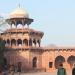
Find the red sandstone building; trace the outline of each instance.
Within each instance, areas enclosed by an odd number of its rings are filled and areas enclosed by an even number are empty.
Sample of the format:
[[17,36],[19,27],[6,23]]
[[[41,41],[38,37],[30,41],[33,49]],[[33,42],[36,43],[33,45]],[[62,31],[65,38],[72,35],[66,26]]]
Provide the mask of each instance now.
[[[62,47],[64,48],[60,47],[53,46],[47,47],[41,47],[41,40],[44,34],[43,32],[39,31],[29,28],[30,25],[34,20],[30,18],[28,13],[22,9],[20,8],[17,9],[11,13],[7,19],[6,18],[6,22],[10,25],[10,29],[7,29],[5,32],[1,33],[1,36],[5,42],[6,49],[5,56],[8,64],[13,65],[17,67],[19,63],[21,63],[21,67],[22,71],[36,70],[43,71],[41,70],[49,72],[48,71],[56,70],[59,66],[60,63],[63,63],[65,68],[67,69],[71,69],[72,68],[74,63],[75,63],[75,48],[69,47],[65,48],[67,47]],[[20,24],[21,26],[21,28],[17,28],[19,27]],[[15,27],[13,28],[12,26],[14,25]]]

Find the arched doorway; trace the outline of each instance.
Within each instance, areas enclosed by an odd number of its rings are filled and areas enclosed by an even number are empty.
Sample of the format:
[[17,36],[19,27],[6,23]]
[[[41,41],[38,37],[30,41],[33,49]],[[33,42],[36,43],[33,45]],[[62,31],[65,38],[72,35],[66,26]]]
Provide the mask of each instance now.
[[72,55],[68,57],[67,61],[70,65],[71,68],[75,62],[75,56]]
[[34,57],[32,61],[34,63],[32,64],[33,68],[37,68],[37,57]]
[[57,56],[55,59],[55,68],[58,69],[59,68],[59,64],[64,63],[65,62],[65,58],[64,57],[60,55],[61,56]]
[[18,46],[22,46],[22,41],[23,40],[19,39],[17,41]]

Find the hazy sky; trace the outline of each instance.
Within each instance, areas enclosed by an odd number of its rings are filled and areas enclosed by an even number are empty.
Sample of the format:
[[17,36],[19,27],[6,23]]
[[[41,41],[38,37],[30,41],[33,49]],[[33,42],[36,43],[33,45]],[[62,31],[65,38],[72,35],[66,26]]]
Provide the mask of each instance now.
[[28,14],[29,12],[30,17],[34,19],[34,23],[32,23],[30,27],[35,29],[40,30],[44,32],[44,36],[42,40],[42,45],[48,45],[50,44],[63,45],[61,46],[66,45],[64,46],[68,45],[75,46],[75,0],[0,0],[0,14],[3,15],[8,14],[18,7],[19,3],[20,3],[22,8],[26,10],[27,10]]

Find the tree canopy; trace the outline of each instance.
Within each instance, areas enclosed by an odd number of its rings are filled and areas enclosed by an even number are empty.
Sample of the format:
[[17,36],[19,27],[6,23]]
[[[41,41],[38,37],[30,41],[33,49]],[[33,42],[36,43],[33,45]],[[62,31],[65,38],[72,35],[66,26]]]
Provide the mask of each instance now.
[[4,55],[5,47],[5,43],[3,39],[1,37],[0,40],[0,64],[1,66],[4,62]]

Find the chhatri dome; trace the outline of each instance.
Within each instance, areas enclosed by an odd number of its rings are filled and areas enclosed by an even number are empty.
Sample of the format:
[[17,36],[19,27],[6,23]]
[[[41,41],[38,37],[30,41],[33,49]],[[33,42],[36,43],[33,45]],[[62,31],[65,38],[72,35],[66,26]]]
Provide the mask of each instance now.
[[10,13],[8,18],[6,20],[7,23],[11,25],[11,24],[18,25],[18,24],[27,25],[29,26],[33,21],[33,19],[29,18],[29,15],[26,10],[24,10],[19,6],[17,9]]
[[18,7],[15,11],[11,12],[9,16],[11,18],[29,18],[29,13],[28,15],[27,11],[24,10],[20,7]]

